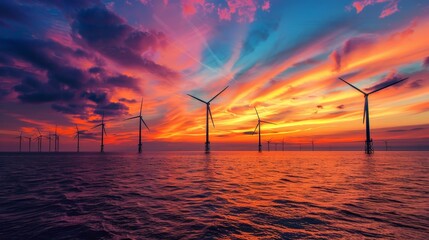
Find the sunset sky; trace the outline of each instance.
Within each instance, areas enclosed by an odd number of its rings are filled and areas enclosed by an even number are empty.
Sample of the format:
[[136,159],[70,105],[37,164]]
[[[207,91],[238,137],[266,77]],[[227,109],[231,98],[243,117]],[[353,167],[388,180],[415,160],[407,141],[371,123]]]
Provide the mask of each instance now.
[[[210,127],[210,138],[213,150],[257,149],[257,134],[251,135],[258,121],[253,106],[257,107],[262,120],[276,123],[276,125],[262,124],[262,139],[280,143],[283,138],[291,151],[301,144],[307,146],[313,140],[317,146],[332,147],[353,145],[362,146],[365,138],[365,127],[362,123],[364,99],[362,94],[337,79],[342,77],[367,92],[407,76],[409,80],[369,96],[372,137],[379,148],[384,149],[384,140],[388,140],[391,146],[429,149],[429,2],[425,0],[299,0],[150,0],[102,1],[20,0],[22,1],[0,1],[0,151],[17,151],[20,132],[25,136],[37,136],[37,127],[45,135],[58,131],[63,151],[74,151],[76,142],[73,138],[76,124],[84,131],[81,141],[81,151],[99,151],[100,129],[90,129],[99,123],[103,111],[106,119],[106,151],[137,151],[138,120],[122,121],[126,118],[138,115],[143,97],[143,117],[151,131],[143,130],[143,150],[202,150],[205,139],[205,105],[185,95],[191,94],[207,101],[229,84],[228,89],[212,102],[212,111],[216,127]],[[28,140],[24,140],[23,151],[28,151]],[[47,139],[43,139],[43,151],[47,150]],[[35,141],[32,146],[33,151],[37,149]]]

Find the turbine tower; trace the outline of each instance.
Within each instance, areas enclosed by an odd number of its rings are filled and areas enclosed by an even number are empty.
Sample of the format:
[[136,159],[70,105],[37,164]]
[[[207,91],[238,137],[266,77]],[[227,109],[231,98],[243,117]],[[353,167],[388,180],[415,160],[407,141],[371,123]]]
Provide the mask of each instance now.
[[77,137],[77,152],[80,152],[80,134],[81,134],[85,131],[79,131],[77,124],[75,124],[76,129],[76,133],[75,131],[76,135],[74,137],[75,140]]
[[208,101],[207,102],[202,100],[201,99],[196,97],[189,94],[186,94],[189,96],[205,104],[206,104],[206,137],[205,148],[205,152],[208,153],[210,152],[209,131],[209,114],[213,125],[213,127],[215,127],[210,107],[210,103],[218,96],[228,88],[230,86],[227,86],[221,91]]
[[57,133],[57,124],[55,127],[55,132],[53,136],[54,136],[54,150],[55,152],[59,152],[59,135]]
[[102,114],[102,120],[101,124],[99,124],[93,127],[94,128],[101,126],[101,139],[100,152],[103,153],[104,151],[104,135],[108,136],[107,135],[105,128],[104,117],[104,111]]
[[31,136],[29,137],[23,137],[26,138],[29,140],[28,144],[29,142],[29,147],[28,150],[29,148],[28,152],[31,152],[31,138],[32,140]]
[[[258,122],[255,128],[253,133],[251,134],[253,135],[255,134],[257,129],[258,129],[258,151],[260,152],[262,151],[261,136],[261,123],[263,123],[274,124],[275,126],[275,123],[264,121],[260,119],[258,112],[256,108],[257,107],[254,107],[256,114],[258,118]],[[269,147],[268,150],[269,152]]]
[[143,99],[142,97],[141,103],[140,112],[138,116],[131,117],[124,120],[129,120],[137,118],[139,119],[139,138],[138,149],[138,153],[141,153],[142,151],[142,137],[141,139],[142,123],[143,123],[148,130],[149,131],[150,131],[149,127],[147,125],[144,120],[142,116],[142,107]]
[[38,147],[38,152],[42,152],[42,140],[43,136],[38,128],[37,129],[37,130],[39,134],[39,135],[35,140],[37,139]]
[[51,145],[52,135],[49,131],[47,136],[45,136],[48,140],[48,152],[51,152]]
[[364,95],[365,101],[364,105],[363,122],[364,124],[366,121],[366,132],[365,149],[365,153],[368,154],[372,154],[374,151],[373,146],[372,139],[370,135],[370,125],[369,110],[369,106],[368,97],[369,95],[396,84],[406,80],[409,78],[404,78],[400,80],[377,89],[367,93],[361,90],[345,80],[341,78],[339,78],[339,79],[347,84]]
[[284,137],[282,140],[282,151],[284,151],[285,150],[285,146]]
[[268,151],[270,151],[270,145],[272,138],[269,139],[271,140],[267,140]]
[[22,132],[21,130],[20,136],[16,137],[19,138],[19,152],[23,151],[22,150],[22,141],[23,135],[22,137]]

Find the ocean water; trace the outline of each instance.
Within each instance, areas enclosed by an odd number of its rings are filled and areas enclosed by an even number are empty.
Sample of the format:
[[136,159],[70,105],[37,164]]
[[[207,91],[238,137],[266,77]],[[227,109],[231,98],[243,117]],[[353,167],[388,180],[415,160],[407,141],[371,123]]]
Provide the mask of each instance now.
[[53,154],[0,154],[0,239],[212,239],[369,239],[373,238],[392,239],[429,239],[429,152],[377,152],[370,158],[359,152],[214,152],[208,155],[198,152],[148,152],[141,154],[96,154],[92,153],[70,154],[65,153]]

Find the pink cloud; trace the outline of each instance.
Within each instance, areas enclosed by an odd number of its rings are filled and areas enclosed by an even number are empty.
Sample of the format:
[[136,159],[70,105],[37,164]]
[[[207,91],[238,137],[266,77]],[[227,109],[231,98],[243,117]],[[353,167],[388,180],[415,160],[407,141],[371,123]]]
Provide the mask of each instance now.
[[[238,17],[237,21],[240,22],[253,22],[257,7],[256,3],[252,0],[227,0],[227,2],[228,8],[223,8],[220,12],[224,15],[219,15],[220,19],[225,16],[229,16],[234,14]],[[230,16],[229,19],[227,20],[230,20]]]
[[213,12],[213,11],[215,8],[215,7],[214,3],[210,3],[205,1],[206,0],[181,0],[182,12],[184,16],[191,16],[197,13],[200,8],[205,14]]
[[262,7],[260,8],[264,11],[268,11],[270,8],[270,2],[267,0],[265,2],[264,0]]
[[356,0],[352,3],[352,7],[354,7],[355,8],[357,13],[360,13],[365,7],[376,4],[381,3],[389,3],[384,8],[381,13],[379,17],[382,18],[389,16],[398,11],[399,11],[398,6],[398,4],[399,0]]

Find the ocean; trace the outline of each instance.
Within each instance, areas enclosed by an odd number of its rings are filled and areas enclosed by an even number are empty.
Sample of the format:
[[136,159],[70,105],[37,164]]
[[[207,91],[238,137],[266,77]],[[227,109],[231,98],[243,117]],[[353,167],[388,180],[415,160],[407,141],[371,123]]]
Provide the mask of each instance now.
[[429,239],[429,152],[377,152],[370,157],[361,152],[287,152],[214,152],[207,154],[200,152],[145,152],[141,155],[116,153],[26,153],[0,153],[0,239],[369,239],[373,238],[390,239]]

